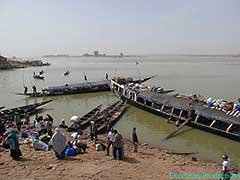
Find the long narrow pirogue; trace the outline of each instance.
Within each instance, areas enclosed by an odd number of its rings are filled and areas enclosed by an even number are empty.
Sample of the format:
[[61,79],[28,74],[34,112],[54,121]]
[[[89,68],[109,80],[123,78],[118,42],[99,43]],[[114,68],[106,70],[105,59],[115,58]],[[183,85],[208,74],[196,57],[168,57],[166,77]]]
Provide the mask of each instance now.
[[53,100],[47,100],[49,101],[45,101],[38,103],[32,104],[18,107],[4,110],[0,111],[0,118],[4,119],[13,120],[15,115],[18,114],[19,114],[21,118],[23,118],[25,113],[28,112],[30,114],[32,114],[36,112],[38,107],[42,106],[52,101]]
[[86,127],[88,126],[90,121],[100,112],[102,105],[103,104],[99,105],[80,118],[79,120],[73,122],[71,126],[67,129],[67,131],[72,132],[72,131],[76,131],[81,128]]
[[[124,86],[112,80],[111,83],[111,87],[113,91],[118,97],[127,102],[135,106],[144,110],[163,117],[167,118],[171,122],[178,124],[183,123],[187,121],[187,125],[192,126],[192,127],[210,132],[214,134],[220,135],[240,142],[240,111],[236,110],[228,111],[226,112],[225,110],[207,107],[207,105],[203,102],[198,101],[185,96],[185,97],[177,95],[165,94],[161,94],[154,92],[147,88],[137,89],[131,88],[128,86]],[[191,104],[191,108],[192,114],[189,120],[188,116],[189,110],[189,104]]]
[[116,102],[104,109],[105,110],[100,111],[102,106],[103,105],[100,105],[95,108],[86,114],[76,122],[72,122],[74,123],[68,128],[68,131],[72,132],[73,131],[77,131],[79,129],[85,129],[90,125],[90,121],[95,120],[96,122],[99,118],[103,118],[104,115],[105,117],[107,113],[111,112],[120,101],[118,101]]
[[[51,86],[42,90],[42,92],[28,93],[16,93],[16,95],[22,95],[32,97],[36,97],[53,96],[62,95],[73,94],[88,93],[95,92],[110,91],[110,80],[102,80],[104,81],[86,82],[75,84],[68,84],[56,86]],[[147,81],[155,77],[156,76],[153,76],[142,79],[134,80],[132,79],[134,78],[120,78],[118,77],[114,78],[117,82],[121,82],[122,84],[131,83],[138,83]]]
[[123,114],[126,110],[128,106],[127,106],[125,102],[120,102],[122,103],[118,104],[114,110],[108,114],[106,118],[101,120],[102,121],[98,121],[96,124],[97,129],[99,134],[102,134],[107,132],[107,130],[108,130],[116,124],[119,119]]
[[[118,103],[121,101],[118,101],[114,103],[106,108],[96,115],[93,119],[94,120],[96,124],[103,119],[104,119],[115,110],[118,106]],[[90,124],[91,123],[87,124],[90,125]]]

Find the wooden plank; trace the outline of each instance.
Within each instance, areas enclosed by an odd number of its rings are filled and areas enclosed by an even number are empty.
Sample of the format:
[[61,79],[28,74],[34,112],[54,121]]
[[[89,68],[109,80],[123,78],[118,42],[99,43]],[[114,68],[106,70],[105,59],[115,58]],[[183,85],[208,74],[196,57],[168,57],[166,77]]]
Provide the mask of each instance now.
[[171,133],[166,137],[165,138],[164,140],[166,140],[170,138],[180,130],[191,120],[189,119],[187,120],[179,126],[176,130]]

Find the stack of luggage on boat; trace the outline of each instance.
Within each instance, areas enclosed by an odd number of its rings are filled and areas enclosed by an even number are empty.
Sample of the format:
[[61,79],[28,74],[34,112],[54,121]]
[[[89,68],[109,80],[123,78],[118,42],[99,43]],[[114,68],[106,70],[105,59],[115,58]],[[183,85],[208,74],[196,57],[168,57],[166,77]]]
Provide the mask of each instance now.
[[208,107],[217,109],[222,111],[229,115],[230,115],[234,117],[240,117],[240,98],[238,99],[238,103],[234,102],[229,102],[225,100],[221,99],[213,99],[210,97],[209,97],[206,102]]

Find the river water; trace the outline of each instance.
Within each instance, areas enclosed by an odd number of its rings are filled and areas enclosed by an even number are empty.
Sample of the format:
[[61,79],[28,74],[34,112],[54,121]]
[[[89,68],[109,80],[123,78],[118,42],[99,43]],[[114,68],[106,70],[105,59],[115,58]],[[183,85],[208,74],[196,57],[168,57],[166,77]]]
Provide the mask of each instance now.
[[[240,90],[239,76],[240,58],[205,57],[183,56],[161,56],[130,57],[121,59],[117,58],[100,57],[96,58],[92,57],[63,57],[42,59],[52,64],[48,67],[33,67],[22,69],[4,71],[0,71],[0,106],[12,107],[24,105],[44,100],[53,99],[54,101],[45,106],[46,110],[43,114],[49,113],[54,117],[56,126],[63,117],[68,124],[71,115],[76,115],[81,116],[99,104],[107,106],[118,99],[110,92],[93,93],[87,94],[59,96],[54,97],[30,98],[15,95],[16,92],[23,92],[23,85],[27,86],[31,92],[31,86],[36,85],[37,89],[39,90],[50,85],[61,85],[65,83],[78,83],[84,81],[83,72],[85,72],[89,81],[104,80],[106,71],[110,77],[117,76],[130,76],[136,78],[154,75],[159,75],[148,82],[149,85],[159,85],[167,89],[174,89],[179,93],[188,95],[191,94],[200,94],[208,97],[221,98],[228,100],[235,101],[239,98],[239,88]],[[225,153],[229,154],[231,161],[240,169],[240,143],[199,130],[188,127],[183,128],[177,136],[166,141],[161,140],[176,128],[174,125],[166,123],[164,119],[131,106],[121,119],[115,126],[126,138],[131,138],[131,132],[133,127],[137,128],[138,135],[142,143],[147,143],[153,146],[158,146],[175,151],[192,152],[196,152],[198,157],[209,160],[221,162],[221,155]],[[40,70],[45,70],[45,81],[39,80],[32,79],[33,72],[39,73]],[[70,71],[69,76],[64,77],[63,73],[68,70]]]

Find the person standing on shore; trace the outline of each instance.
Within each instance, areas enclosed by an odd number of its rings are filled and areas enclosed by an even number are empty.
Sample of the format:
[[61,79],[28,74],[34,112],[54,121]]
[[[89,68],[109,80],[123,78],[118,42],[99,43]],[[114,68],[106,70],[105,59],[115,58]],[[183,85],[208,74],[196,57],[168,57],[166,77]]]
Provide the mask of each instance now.
[[223,164],[222,162],[223,167],[222,170],[223,174],[222,177],[223,175],[223,180],[229,180],[231,178],[230,169],[230,161],[228,156],[224,154],[222,158],[223,158]]
[[139,143],[136,131],[136,128],[133,128],[132,136],[133,144],[134,149],[133,147],[135,153],[136,152],[137,152],[138,147],[138,143]]
[[30,116],[28,112],[27,112],[24,114],[25,118],[25,125],[29,125],[30,121]]
[[33,87],[32,85],[33,93],[33,94],[37,93],[35,84]]
[[21,127],[22,123],[21,121],[20,114],[18,113],[16,113],[15,118],[14,116],[16,124],[18,131],[19,133],[21,131]]
[[53,147],[53,149],[57,158],[60,159],[64,159],[65,155],[65,152],[67,139],[63,133],[61,132],[59,128],[56,128],[51,140],[50,139],[50,143]]
[[107,155],[109,155],[109,150],[111,145],[113,145],[114,137],[115,136],[113,128],[112,127],[108,133],[107,138]]
[[114,131],[115,136],[114,134],[113,147],[113,158],[116,159],[117,159],[117,154],[118,152],[118,156],[119,160],[122,160],[123,156],[122,158],[122,153],[123,139],[121,134],[117,132],[119,131],[115,130]]
[[24,86],[24,94],[27,94],[28,89],[27,86]]
[[6,142],[9,146],[10,148],[10,153],[11,157],[15,160],[19,160],[22,155],[21,151],[19,147],[19,141],[18,137],[13,129],[11,129],[10,132],[9,136],[7,137]]
[[96,125],[94,121],[91,121],[90,124],[90,132],[91,142],[95,137],[95,142],[97,139],[97,129]]

